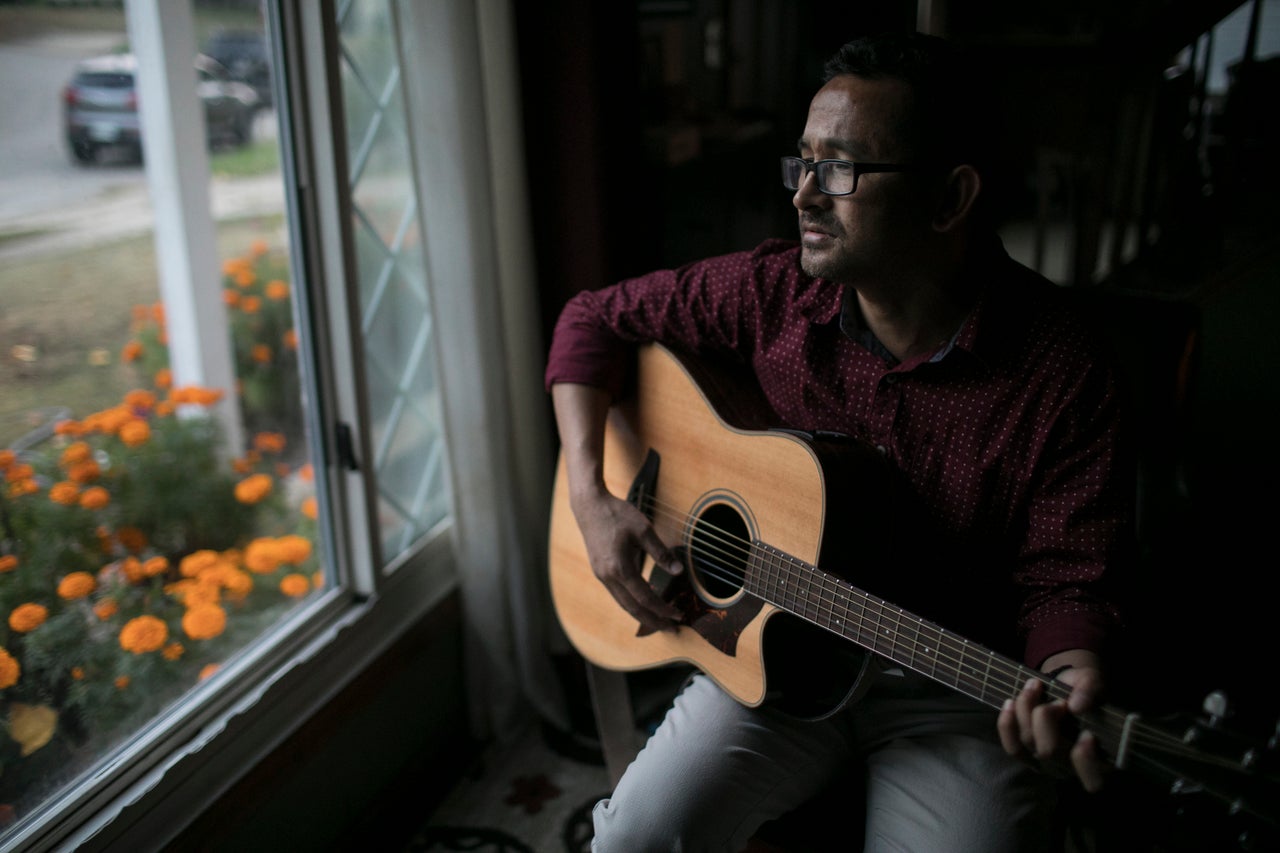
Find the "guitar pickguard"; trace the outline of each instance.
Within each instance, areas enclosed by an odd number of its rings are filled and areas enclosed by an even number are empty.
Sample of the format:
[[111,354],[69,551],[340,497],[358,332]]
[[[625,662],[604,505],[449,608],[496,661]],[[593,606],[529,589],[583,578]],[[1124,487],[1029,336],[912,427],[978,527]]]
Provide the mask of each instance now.
[[[655,565],[649,581],[663,598],[674,605],[684,614],[680,624],[693,630],[721,653],[730,656],[736,655],[738,641],[746,626],[759,614],[763,601],[752,596],[744,596],[725,607],[714,606],[699,595],[690,579],[689,570],[676,576]],[[682,562],[687,563],[687,548],[678,549]],[[641,626],[637,632],[638,637],[646,636],[650,631]]]

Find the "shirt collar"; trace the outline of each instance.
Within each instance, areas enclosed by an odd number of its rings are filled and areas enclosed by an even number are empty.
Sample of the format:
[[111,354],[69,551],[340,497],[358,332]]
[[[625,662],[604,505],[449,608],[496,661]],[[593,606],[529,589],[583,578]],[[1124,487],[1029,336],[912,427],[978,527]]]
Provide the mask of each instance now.
[[[982,359],[984,337],[979,333],[983,326],[983,307],[992,289],[992,283],[1000,278],[1000,265],[1011,262],[998,236],[979,246],[961,274],[971,279],[979,291],[973,307],[947,343],[925,361],[938,363],[953,352],[959,351]],[[838,317],[841,332],[878,356],[895,365],[899,362],[864,325],[854,289],[823,279],[815,279],[797,301],[802,315],[815,324],[829,323]]]

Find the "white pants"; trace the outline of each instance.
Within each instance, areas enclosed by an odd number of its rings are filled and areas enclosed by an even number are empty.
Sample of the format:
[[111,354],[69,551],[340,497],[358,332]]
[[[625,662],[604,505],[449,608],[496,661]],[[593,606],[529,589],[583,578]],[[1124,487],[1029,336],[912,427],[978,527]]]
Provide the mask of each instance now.
[[[994,712],[962,695],[914,674],[868,673],[875,679],[862,699],[824,721],[803,721],[777,712],[743,707],[703,675],[692,679],[611,794],[595,806],[593,853],[675,853],[679,851],[741,851],[762,823],[803,804],[838,775],[860,765],[866,777],[865,825],[848,827],[848,850],[977,853],[1045,850],[1048,844],[1052,791],[1049,778],[1004,753],[997,740]],[[861,807],[850,807],[849,815],[861,816]]]

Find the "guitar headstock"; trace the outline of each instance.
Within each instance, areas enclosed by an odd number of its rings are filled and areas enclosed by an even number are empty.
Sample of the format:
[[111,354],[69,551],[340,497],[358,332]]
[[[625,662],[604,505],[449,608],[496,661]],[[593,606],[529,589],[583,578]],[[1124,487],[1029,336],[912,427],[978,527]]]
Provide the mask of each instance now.
[[1167,786],[1169,800],[1179,820],[1177,828],[1215,838],[1215,849],[1280,850],[1280,723],[1269,732],[1250,735],[1234,725],[1234,712],[1225,694],[1216,691],[1206,696],[1199,716],[1169,718],[1152,723],[1126,718],[1116,745],[1117,766],[1133,770]]

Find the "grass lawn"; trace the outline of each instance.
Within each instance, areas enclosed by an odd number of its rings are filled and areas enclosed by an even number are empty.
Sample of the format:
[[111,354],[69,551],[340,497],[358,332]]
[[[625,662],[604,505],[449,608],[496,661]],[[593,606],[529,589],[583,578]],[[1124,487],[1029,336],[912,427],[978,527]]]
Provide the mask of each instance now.
[[[128,30],[123,5],[113,6],[86,5],[82,6],[71,6],[34,2],[0,4],[0,41],[17,41],[40,36],[52,30],[75,31],[117,31],[123,34]],[[196,0],[193,12],[193,20],[197,44],[203,44],[208,35],[220,28],[257,28],[261,26],[258,14],[252,9],[227,8],[213,3],[206,3]]]
[[[6,446],[39,424],[43,412],[65,408],[78,418],[119,403],[124,393],[147,383],[128,365],[121,363],[121,350],[130,337],[133,306],[154,304],[160,296],[152,235],[146,234],[111,244],[7,263],[0,267],[0,339],[4,343],[0,363],[0,447]],[[281,216],[218,223],[220,258],[244,255],[254,239],[277,240]]]

